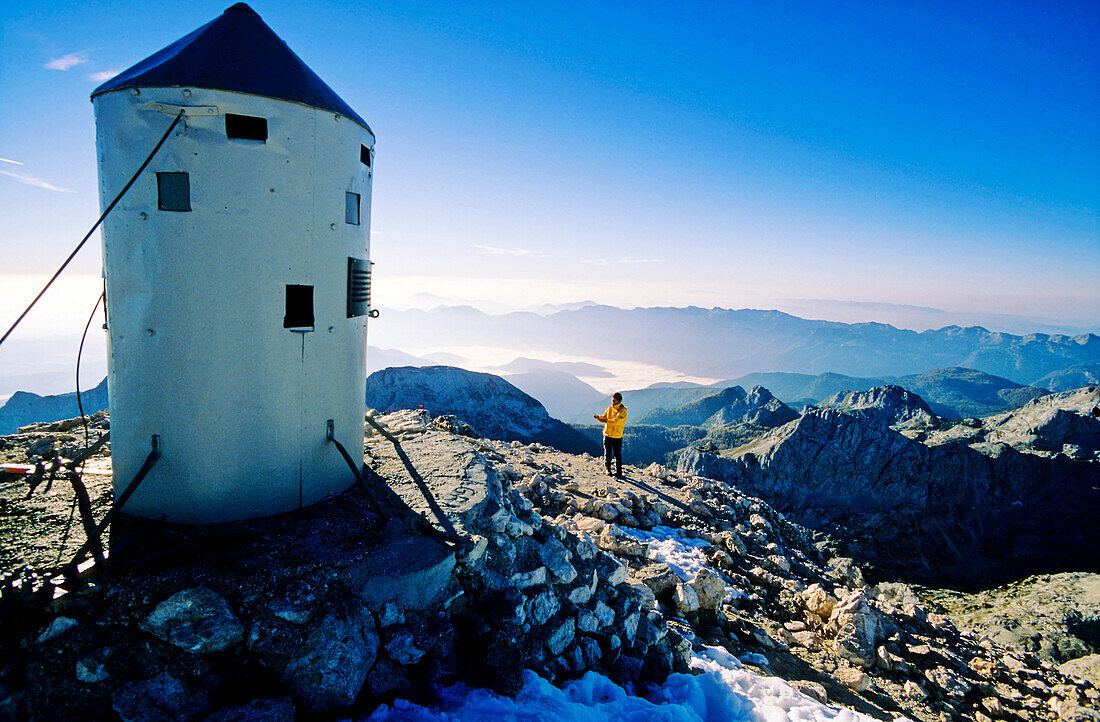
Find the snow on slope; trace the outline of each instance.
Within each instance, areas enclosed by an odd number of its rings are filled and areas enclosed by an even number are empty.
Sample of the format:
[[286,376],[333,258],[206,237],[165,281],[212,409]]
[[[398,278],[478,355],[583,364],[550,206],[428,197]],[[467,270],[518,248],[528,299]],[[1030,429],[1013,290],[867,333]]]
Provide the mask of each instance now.
[[705,647],[693,657],[691,666],[696,675],[674,674],[661,686],[637,697],[602,675],[592,672],[558,689],[529,670],[524,673],[525,685],[514,699],[497,695],[487,690],[457,685],[441,690],[439,704],[428,708],[397,699],[392,706],[382,705],[367,719],[373,721],[427,722],[431,720],[471,721],[475,720],[553,722],[869,722],[872,718],[847,709],[820,703],[796,690],[780,678],[760,676],[744,669],[736,657],[720,647]]

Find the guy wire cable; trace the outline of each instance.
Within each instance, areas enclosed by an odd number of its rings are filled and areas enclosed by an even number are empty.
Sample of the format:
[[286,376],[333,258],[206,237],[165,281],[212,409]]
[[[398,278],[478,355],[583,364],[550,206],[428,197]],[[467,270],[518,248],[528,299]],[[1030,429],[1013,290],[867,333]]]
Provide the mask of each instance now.
[[169,127],[148,156],[121,191],[107,207],[93,226],[57,270],[39,293],[24,310],[0,340],[0,346],[5,341],[71,261],[102,222],[130,188],[148,165],[164,143],[175,127],[184,116],[184,110],[181,109]]
[[86,336],[100,304],[104,301],[105,295],[105,291],[101,291],[99,296],[86,324],[80,342],[76,361],[75,376],[75,385],[76,397],[84,431],[85,441],[85,452],[89,445],[89,429],[82,402],[80,386],[80,365]]
[[[82,404],[80,385],[80,365],[86,336],[100,304],[104,300],[105,292],[101,292],[92,310],[83,332],[77,354],[75,373],[75,385],[76,397],[84,431],[84,448],[86,456],[89,446],[89,440],[90,434],[86,416]],[[70,508],[70,512],[54,566],[59,564],[67,544],[76,507],[78,502],[76,490],[74,488],[73,500]],[[81,462],[79,471],[72,470],[78,473],[82,482],[83,474],[87,459]]]

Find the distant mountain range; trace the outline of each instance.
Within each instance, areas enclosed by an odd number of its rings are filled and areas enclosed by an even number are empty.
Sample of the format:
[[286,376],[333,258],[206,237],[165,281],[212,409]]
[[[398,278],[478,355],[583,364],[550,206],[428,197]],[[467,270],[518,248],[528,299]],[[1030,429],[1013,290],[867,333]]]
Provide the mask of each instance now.
[[1070,390],[1089,385],[1100,385],[1100,363],[1091,363],[1072,366],[1048,374],[1037,380],[1035,385],[1057,392]]
[[384,328],[375,332],[391,347],[416,347],[428,339],[438,346],[491,346],[527,349],[530,356],[542,351],[590,357],[637,360],[696,376],[727,379],[768,368],[813,375],[830,372],[859,377],[894,377],[923,373],[930,369],[962,366],[1005,378],[1022,385],[1032,385],[1045,376],[1072,367],[1100,364],[1100,336],[1089,334],[1074,336],[1039,334],[1015,335],[974,327],[950,326],[918,333],[879,323],[847,323],[802,319],[779,311],[657,307],[626,310],[607,306],[591,306],[544,315],[533,313],[485,314],[467,306],[390,312]]
[[[887,385],[899,386],[922,397],[936,414],[947,419],[983,416],[1019,407],[1031,400],[1048,393],[1048,389],[1022,385],[1006,379],[971,369],[954,367],[905,376],[869,378],[830,373],[815,375],[780,372],[770,373],[754,373],[708,386],[682,384],[660,384],[644,389],[623,391],[625,402],[632,410],[637,409],[636,418],[640,419],[655,408],[672,409],[714,395],[716,390],[738,386],[747,388],[763,386],[785,403],[797,409],[807,404],[817,404],[830,397],[846,392],[859,392]],[[585,424],[599,403],[582,408],[577,414],[562,417],[567,421]],[[651,417],[647,422],[656,423]]]
[[[75,392],[64,394],[43,396],[23,391],[16,391],[0,409],[0,435],[15,433],[20,426],[40,422],[50,422],[79,416],[79,409]],[[81,393],[81,403],[87,415],[107,408],[108,400],[107,382],[105,377],[98,385]]]

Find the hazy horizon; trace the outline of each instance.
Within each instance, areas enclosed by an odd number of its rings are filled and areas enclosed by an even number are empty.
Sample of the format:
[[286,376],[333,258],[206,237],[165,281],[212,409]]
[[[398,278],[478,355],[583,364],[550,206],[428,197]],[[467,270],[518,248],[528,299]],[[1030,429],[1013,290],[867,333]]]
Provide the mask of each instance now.
[[[546,361],[598,362],[610,370],[608,378],[578,376],[601,392],[625,388],[641,388],[652,383],[688,380],[707,384],[721,379],[691,375],[675,368],[666,368],[627,358],[601,358],[572,354],[566,348],[551,352],[530,350],[520,338],[509,348],[482,344],[474,338],[466,348],[426,338],[414,342],[395,341],[386,311],[469,306],[492,316],[524,311],[549,315],[563,309],[596,303],[588,299],[565,303],[509,306],[484,300],[450,298],[434,295],[414,294],[380,306],[381,314],[368,328],[368,342],[373,349],[392,349],[421,357],[451,353],[463,357],[460,365],[469,370],[498,373],[494,368],[526,355]],[[76,356],[81,333],[101,282],[96,276],[64,277],[0,350],[0,405],[16,391],[27,391],[43,395],[69,393],[74,389]],[[875,322],[915,331],[933,330],[952,325],[981,327],[1014,335],[1037,333],[1073,335],[1097,334],[1097,329],[1058,325],[1056,320],[1000,315],[960,314],[933,308],[846,301],[799,299],[751,310],[777,310],[802,318],[850,323]],[[81,367],[81,388],[86,390],[99,382],[106,373],[106,345],[101,308],[90,326]],[[32,293],[45,278],[25,276],[17,284],[11,276],[0,275],[0,299],[15,302],[19,294]],[[758,372],[783,371],[788,369],[760,368]],[[368,368],[374,367],[368,351]],[[637,306],[615,306],[619,308],[642,308]]]
[[[914,330],[971,324],[1012,333],[1100,331],[1100,44],[1100,6],[973,3],[957,7],[808,3],[639,5],[446,3],[434,1],[300,4],[273,0],[254,6],[267,24],[370,124],[377,137],[371,229],[375,305],[395,309],[421,293],[508,310],[590,301],[619,307],[686,306],[777,309],[800,317],[848,322],[876,321]],[[98,84],[216,17],[228,2],[149,5],[131,0],[75,8],[32,0],[0,7],[0,94],[8,111],[0,116],[0,247],[4,260],[0,322],[5,329],[99,215],[94,121],[88,95]],[[95,236],[16,336],[79,335],[98,293],[99,240]],[[0,347],[0,366],[6,371],[26,362]],[[89,361],[103,344],[91,339]]]

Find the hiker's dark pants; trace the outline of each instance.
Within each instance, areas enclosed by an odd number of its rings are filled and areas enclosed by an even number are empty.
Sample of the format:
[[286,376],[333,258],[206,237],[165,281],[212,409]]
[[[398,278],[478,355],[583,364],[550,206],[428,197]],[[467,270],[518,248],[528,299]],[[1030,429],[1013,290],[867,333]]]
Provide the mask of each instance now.
[[622,474],[622,438],[613,438],[605,436],[603,440],[605,451],[605,463],[609,474],[612,469],[612,455],[613,453],[616,461],[616,474]]

